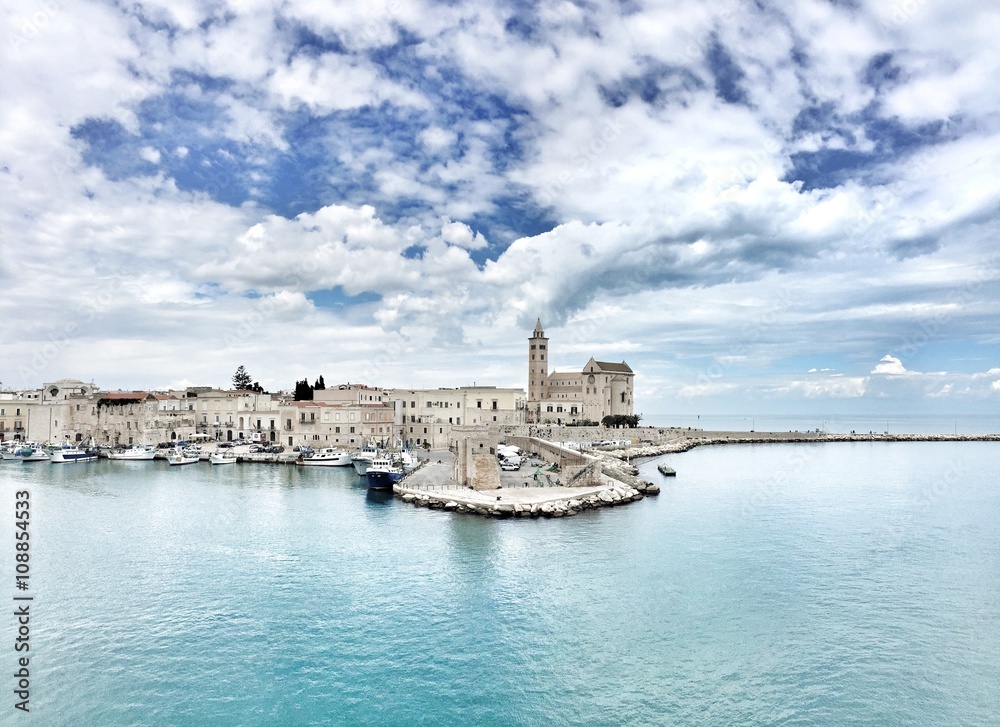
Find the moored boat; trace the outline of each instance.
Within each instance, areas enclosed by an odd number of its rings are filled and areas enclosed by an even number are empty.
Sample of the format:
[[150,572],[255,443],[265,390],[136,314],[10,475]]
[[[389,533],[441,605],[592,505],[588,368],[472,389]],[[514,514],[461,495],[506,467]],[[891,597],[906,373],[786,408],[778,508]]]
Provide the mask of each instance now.
[[367,446],[352,455],[352,463],[356,472],[359,476],[364,477],[368,468],[372,462],[378,455],[378,450],[374,447]]
[[237,458],[236,454],[230,451],[219,451],[211,454],[209,460],[212,465],[216,465],[233,464],[237,462]]
[[197,463],[200,458],[200,451],[196,448],[186,448],[182,449],[174,449],[167,457],[168,465],[183,465]]
[[402,468],[396,465],[389,459],[385,457],[380,457],[373,460],[367,470],[365,475],[369,489],[380,490],[391,490],[394,483],[398,482],[404,475]]
[[409,473],[416,469],[420,466],[420,460],[412,455],[406,450],[402,450],[393,457],[394,462],[403,469],[404,473]]
[[352,463],[352,454],[343,450],[332,448],[324,448],[302,457],[298,462],[303,465],[320,466],[350,466]]
[[82,448],[75,446],[65,445],[57,449],[53,450],[50,456],[51,463],[74,463],[91,461],[95,461],[98,457],[98,453],[96,449],[92,448]]
[[50,456],[42,447],[24,447],[16,454],[22,463],[27,463],[43,461],[50,461]]
[[156,452],[156,448],[146,445],[133,445],[127,449],[113,450],[108,453],[108,458],[116,460],[141,461],[150,460],[155,458]]

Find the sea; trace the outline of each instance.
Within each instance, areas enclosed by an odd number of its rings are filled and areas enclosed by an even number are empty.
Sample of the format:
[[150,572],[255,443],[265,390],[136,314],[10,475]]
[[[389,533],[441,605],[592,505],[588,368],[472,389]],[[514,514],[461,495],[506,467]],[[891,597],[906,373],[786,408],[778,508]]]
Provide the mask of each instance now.
[[[131,725],[997,725],[1000,715],[1000,442],[868,442],[708,446],[639,463],[641,476],[662,486],[659,497],[554,520],[494,520],[417,508],[367,490],[351,469],[256,464],[167,466],[165,462],[101,461],[71,465],[0,463],[0,556],[7,617],[0,622],[0,725],[82,726]],[[28,499],[28,589],[16,589],[17,505]],[[12,613],[29,603],[28,652],[15,652],[20,619]],[[18,685],[27,687],[29,713],[16,709]],[[663,478],[655,468],[666,461],[677,477]]]

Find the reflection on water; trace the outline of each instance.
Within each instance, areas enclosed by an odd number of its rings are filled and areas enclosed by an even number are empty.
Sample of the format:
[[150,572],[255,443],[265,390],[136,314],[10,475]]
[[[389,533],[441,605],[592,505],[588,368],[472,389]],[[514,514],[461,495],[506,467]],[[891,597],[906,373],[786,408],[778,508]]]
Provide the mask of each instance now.
[[367,503],[376,506],[384,506],[392,502],[394,496],[391,491],[367,489],[366,499]]

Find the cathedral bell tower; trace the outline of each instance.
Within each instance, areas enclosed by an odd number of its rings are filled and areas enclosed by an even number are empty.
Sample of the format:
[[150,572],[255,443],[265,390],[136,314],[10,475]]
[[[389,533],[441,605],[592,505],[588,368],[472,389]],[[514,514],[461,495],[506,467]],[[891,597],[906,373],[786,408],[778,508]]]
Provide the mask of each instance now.
[[545,398],[547,391],[548,376],[547,351],[548,340],[545,335],[539,318],[528,341],[529,384],[528,391],[529,402],[537,402]]

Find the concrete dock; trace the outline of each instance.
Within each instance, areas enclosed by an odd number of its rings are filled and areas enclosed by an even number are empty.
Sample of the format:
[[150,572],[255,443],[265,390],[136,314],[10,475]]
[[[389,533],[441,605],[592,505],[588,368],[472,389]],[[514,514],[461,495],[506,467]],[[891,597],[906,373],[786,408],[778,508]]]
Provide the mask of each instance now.
[[[526,462],[516,471],[500,471],[500,487],[496,489],[478,490],[458,484],[453,478],[453,457],[450,451],[431,451],[427,456],[428,462],[407,476],[394,487],[394,493],[405,502],[436,509],[500,518],[511,517],[560,517],[576,514],[584,510],[623,504],[643,499],[646,494],[655,494],[658,490],[643,492],[632,485],[611,475],[602,474],[599,484],[580,487],[549,485],[547,479],[539,479],[545,483],[542,487],[535,484],[534,472],[549,465],[537,459]],[[555,483],[559,475],[550,475]]]

